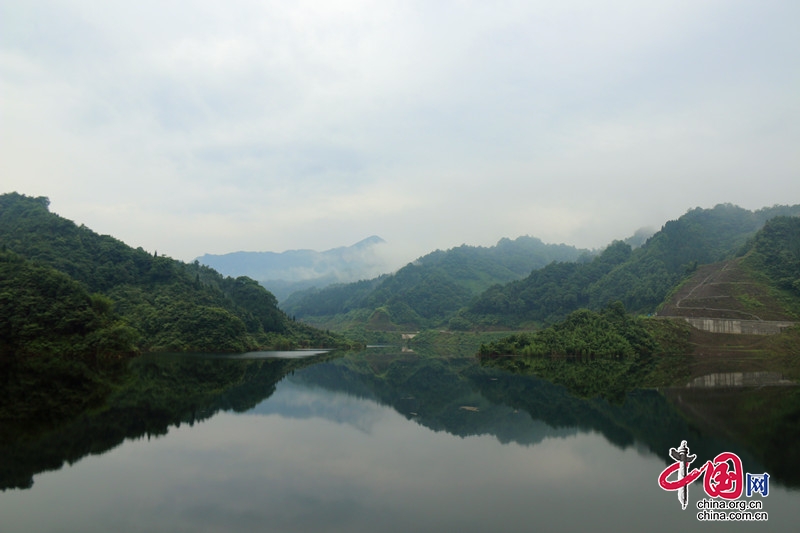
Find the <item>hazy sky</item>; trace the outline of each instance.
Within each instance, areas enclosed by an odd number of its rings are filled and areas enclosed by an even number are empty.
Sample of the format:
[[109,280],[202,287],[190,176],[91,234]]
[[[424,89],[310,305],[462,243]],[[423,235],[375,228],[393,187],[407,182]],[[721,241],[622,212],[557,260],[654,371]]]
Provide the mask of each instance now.
[[581,1],[335,1],[78,1],[0,0],[0,191],[50,197],[52,211],[131,244],[181,259],[240,250],[328,249],[378,234],[412,258],[435,249],[467,244],[493,245],[500,238],[528,234],[549,241],[598,248],[643,226],[659,226],[693,208],[731,202],[750,209],[800,201],[800,2],[759,0]]

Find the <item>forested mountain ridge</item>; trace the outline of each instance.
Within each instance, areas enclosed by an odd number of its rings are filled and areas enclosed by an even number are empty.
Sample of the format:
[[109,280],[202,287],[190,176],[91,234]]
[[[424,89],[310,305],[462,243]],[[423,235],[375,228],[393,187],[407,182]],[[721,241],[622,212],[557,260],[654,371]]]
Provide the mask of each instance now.
[[684,385],[691,379],[719,372],[769,371],[790,379],[797,379],[800,373],[800,328],[788,327],[768,335],[739,334],[708,332],[691,326],[682,317],[701,317],[757,321],[779,320],[785,323],[800,320],[800,217],[779,216],[771,219],[744,246],[737,257],[701,267],[667,299],[657,318],[629,315],[618,300],[601,311],[582,309],[571,312],[563,321],[542,329],[514,334],[481,345],[479,355],[484,362],[518,373],[531,373],[571,387],[579,383],[583,394],[619,394],[639,387]]
[[[335,329],[360,325],[372,329],[410,329],[445,326],[452,329],[517,328],[527,325],[556,323],[579,308],[602,310],[611,302],[621,301],[627,310],[637,313],[652,313],[676,285],[699,265],[715,262],[736,255],[768,219],[783,215],[794,216],[800,214],[800,206],[777,206],[751,211],[729,204],[721,204],[710,209],[696,208],[667,223],[638,247],[631,247],[639,240],[616,241],[596,256],[562,245],[546,245],[530,237],[500,241],[496,247],[483,250],[464,246],[446,251],[436,251],[405,267],[393,275],[362,282],[297,293],[282,304],[285,310],[301,319]],[[511,250],[522,242],[538,244],[536,260],[529,255],[511,261]]]
[[[154,351],[242,351],[266,346],[333,345],[344,341],[290,320],[277,306],[275,297],[251,279],[224,277],[212,269],[196,263],[188,264],[131,247],[112,237],[101,235],[50,212],[48,200],[11,193],[0,196],[0,240],[5,268],[0,303],[4,326],[0,346],[5,354],[38,353],[47,348],[54,353],[73,350],[73,333],[91,333],[112,325],[121,342],[107,344],[111,352]],[[46,346],[27,333],[50,324],[54,320],[60,320],[65,329],[60,339],[52,338]],[[55,309],[65,298],[70,302],[62,308],[72,310],[60,318],[47,311],[47,302]]]
[[536,238],[525,236],[514,240],[502,239],[494,247],[461,246],[444,251],[437,250],[405,266],[395,273],[370,280],[295,293],[281,305],[286,312],[299,318],[356,314],[361,322],[371,321],[387,328],[402,327],[418,328],[442,323],[484,290],[496,283],[504,283],[521,278],[531,271],[554,261],[573,261],[589,257],[589,251],[562,244],[546,244]]
[[658,317],[708,318],[730,320],[792,322],[800,320],[800,217],[776,217],[768,221],[736,258],[701,266],[675,289],[658,309]]
[[653,313],[673,287],[700,265],[716,262],[736,255],[768,220],[781,215],[796,216],[800,214],[800,206],[778,206],[750,211],[727,203],[710,209],[695,208],[676,220],[668,222],[639,248],[635,249],[618,240],[588,263],[553,263],[521,280],[490,288],[460,313],[460,317],[476,325],[514,327],[527,323],[556,323],[579,308],[599,310],[615,301],[621,301],[629,312]]

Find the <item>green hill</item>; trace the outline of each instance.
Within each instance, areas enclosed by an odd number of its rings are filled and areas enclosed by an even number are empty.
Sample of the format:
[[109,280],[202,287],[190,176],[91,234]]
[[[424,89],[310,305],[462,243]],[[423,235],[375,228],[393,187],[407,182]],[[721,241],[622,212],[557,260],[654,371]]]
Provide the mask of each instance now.
[[282,307],[289,314],[313,323],[324,323],[330,327],[339,327],[348,322],[384,329],[429,327],[446,323],[455,313],[483,291],[495,284],[520,279],[534,269],[540,268],[554,261],[575,261],[582,257],[588,257],[588,252],[571,246],[547,244],[533,237],[520,237],[514,240],[504,239],[492,247],[461,246],[445,251],[437,250],[407,265],[394,274],[355,283],[335,285],[320,290],[316,289],[295,293],[284,302]]
[[491,248],[463,246],[445,251],[437,250],[404,267],[394,274],[359,282],[297,292],[281,305],[287,313],[310,323],[337,330],[401,330],[443,327],[454,329],[513,329],[559,322],[576,309],[586,308],[600,311],[613,301],[621,301],[628,311],[645,314],[654,312],[676,285],[701,266],[736,256],[768,219],[783,215],[794,216],[800,214],[800,206],[777,206],[750,211],[727,203],[710,209],[694,208],[676,220],[670,221],[638,247],[630,246],[638,240],[616,241],[594,257],[587,252],[563,245],[547,245],[534,238],[504,239]]
[[16,254],[7,252],[0,252],[0,354],[33,355],[43,352],[57,351],[69,356],[79,356],[83,354],[134,353],[136,349],[137,332],[111,313],[111,301],[99,294],[90,295],[82,285],[65,274],[54,269],[38,265]]
[[491,364],[516,372],[531,373],[575,389],[581,394],[607,393],[616,391],[617,395],[641,386],[663,386],[687,383],[689,379],[714,373],[733,372],[777,372],[794,380],[800,375],[800,328],[789,327],[773,335],[755,335],[705,332],[690,326],[683,318],[689,316],[730,319],[797,321],[800,313],[800,217],[777,217],[771,220],[742,248],[739,258],[698,269],[665,303],[659,317],[648,318],[626,314],[620,301],[599,312],[584,309],[573,311],[561,322],[535,332],[515,334],[480,346],[479,355]]
[[274,296],[247,277],[229,278],[196,262],[188,264],[163,256],[132,248],[109,236],[101,235],[50,212],[48,200],[11,193],[0,196],[0,242],[3,273],[0,305],[3,321],[0,349],[4,358],[23,354],[62,353],[122,354],[138,351],[244,351],[261,347],[330,346],[345,343],[342,339],[289,320],[278,308]]
[[796,217],[777,217],[768,221],[745,248],[741,256],[718,263],[701,266],[679,286],[659,308],[658,316],[671,316],[759,321],[795,321],[800,319],[800,219]]
[[668,222],[641,247],[633,250],[628,244],[617,241],[588,263],[554,263],[532,273],[524,279],[493,287],[481,294],[460,317],[479,326],[499,326],[515,328],[532,323],[544,324],[558,322],[577,309],[584,308],[599,310],[615,301],[621,301],[629,312],[653,313],[676,285],[700,265],[717,262],[735,256],[768,220],[779,215],[800,215],[800,206],[777,206],[752,212],[726,203],[710,209],[693,209],[678,219]]

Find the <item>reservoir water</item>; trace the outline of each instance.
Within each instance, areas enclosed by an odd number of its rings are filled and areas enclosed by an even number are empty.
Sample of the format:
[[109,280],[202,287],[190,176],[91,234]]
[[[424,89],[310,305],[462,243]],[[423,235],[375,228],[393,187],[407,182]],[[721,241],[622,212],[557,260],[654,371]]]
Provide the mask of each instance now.
[[[800,515],[800,472],[797,448],[799,402],[796,387],[745,386],[747,379],[734,380],[738,386],[694,387],[667,391],[633,391],[621,402],[579,398],[544,380],[481,367],[473,357],[443,357],[384,348],[342,355],[322,354],[284,359],[262,354],[235,357],[147,356],[133,363],[131,373],[106,403],[58,425],[5,436],[0,463],[0,532],[312,532],[665,531],[794,531]],[[668,452],[686,439],[699,466],[723,451],[739,455],[746,473],[769,473],[768,496],[740,497],[742,501],[760,501],[767,523],[706,522],[698,520],[697,501],[706,497],[701,480],[689,486],[687,510],[682,510],[676,494],[659,488],[658,475],[673,462]]]

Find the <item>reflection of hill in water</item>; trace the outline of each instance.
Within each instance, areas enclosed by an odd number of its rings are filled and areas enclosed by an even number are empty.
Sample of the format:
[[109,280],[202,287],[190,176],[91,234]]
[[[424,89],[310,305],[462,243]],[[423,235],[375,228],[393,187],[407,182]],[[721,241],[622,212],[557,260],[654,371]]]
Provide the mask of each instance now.
[[[779,378],[776,385],[754,387],[738,385],[732,386],[696,387],[666,390],[664,394],[694,426],[703,428],[705,432],[723,436],[749,450],[764,467],[760,472],[750,468],[751,473],[768,472],[775,480],[793,487],[800,487],[800,449],[796,446],[800,439],[800,388],[796,386],[786,386]],[[756,379],[753,375],[747,379]]]
[[459,436],[492,435],[501,442],[534,445],[548,438],[561,438],[581,432],[598,432],[619,448],[637,447],[655,454],[668,464],[667,450],[685,439],[702,462],[725,450],[740,454],[748,472],[769,472],[777,482],[800,487],[798,452],[793,448],[800,435],[800,393],[797,388],[777,387],[766,393],[749,390],[738,396],[718,396],[725,391],[680,390],[668,392],[666,397],[655,391],[635,391],[620,406],[598,399],[589,400],[572,397],[564,388],[540,379],[479,366],[472,357],[430,357],[413,353],[370,350],[338,358],[334,355],[288,360],[181,357],[145,357],[133,363],[124,385],[110,396],[105,406],[46,429],[3,426],[0,430],[0,488],[30,488],[35,474],[75,462],[90,454],[101,454],[118,446],[126,439],[165,434],[169,427],[204,420],[223,410],[275,413],[296,418],[318,416],[367,431],[381,408],[356,398],[368,399],[390,407],[408,419],[434,431],[444,431]]
[[502,442],[534,444],[545,438],[571,435],[581,431],[598,431],[614,444],[624,447],[633,445],[642,422],[649,420],[643,414],[652,412],[660,427],[669,426],[668,418],[676,428],[685,429],[685,423],[656,392],[641,392],[631,395],[623,406],[613,406],[602,400],[583,400],[569,395],[564,388],[530,376],[517,376],[500,371],[481,367],[473,359],[463,358],[452,359],[430,358],[415,354],[359,353],[342,359],[307,368],[293,376],[292,381],[321,387],[375,400],[390,406],[408,418],[436,431],[445,431],[460,436],[492,434]]
[[[71,464],[90,454],[102,454],[116,447],[125,440],[166,434],[170,426],[179,426],[183,423],[192,424],[209,418],[220,411],[242,412],[251,409],[274,392],[276,384],[288,373],[328,357],[324,356],[305,359],[262,359],[254,360],[193,356],[145,356],[133,361],[123,387],[111,394],[103,407],[45,427],[38,421],[22,421],[13,427],[4,424],[0,441],[0,488],[30,488],[34,475],[43,471],[60,469],[65,462]],[[31,412],[40,411],[33,406]]]
[[247,413],[258,415],[276,415],[286,418],[302,420],[317,418],[350,426],[362,432],[369,433],[375,423],[385,411],[385,407],[352,395],[299,383],[291,377],[282,381],[274,394],[270,396],[269,400],[261,403]]
[[[371,399],[392,407],[407,418],[435,431],[445,431],[458,436],[493,435],[502,443],[514,442],[525,445],[533,445],[547,438],[559,438],[581,432],[597,432],[620,448],[635,447],[645,449],[669,463],[668,450],[686,439],[700,462],[711,459],[722,451],[735,452],[741,457],[747,470],[754,473],[769,471],[777,483],[800,486],[799,470],[794,445],[797,440],[797,409],[800,401],[783,396],[786,401],[771,407],[775,423],[758,429],[742,403],[738,404],[738,415],[721,417],[714,426],[697,417],[687,416],[687,401],[676,403],[671,393],[666,396],[654,390],[640,390],[628,394],[622,404],[616,405],[600,399],[586,400],[572,396],[563,388],[532,376],[522,376],[480,366],[470,358],[431,358],[416,354],[367,351],[303,369],[290,378],[292,382]],[[714,397],[694,390],[694,401],[705,402],[712,406],[717,403]],[[750,402],[766,396],[778,401],[781,395],[750,390]],[[726,431],[725,420],[735,425],[751,431]],[[720,399],[722,404],[732,405],[726,399]],[[754,433],[757,437],[743,438]]]
[[[548,437],[561,437],[576,434],[576,428],[565,426],[556,429],[531,418],[528,414],[507,404],[490,401],[475,387],[463,372],[473,366],[473,360],[459,358],[448,361],[420,357],[412,353],[403,353],[396,356],[382,354],[377,357],[372,353],[352,355],[339,360],[309,367],[288,379],[293,384],[324,389],[374,401],[391,407],[405,417],[435,431],[443,431],[463,437],[488,434],[497,437],[501,443],[515,442],[528,445],[537,443]],[[373,373],[374,368],[382,370],[380,374]],[[328,417],[323,411],[320,416]]]

